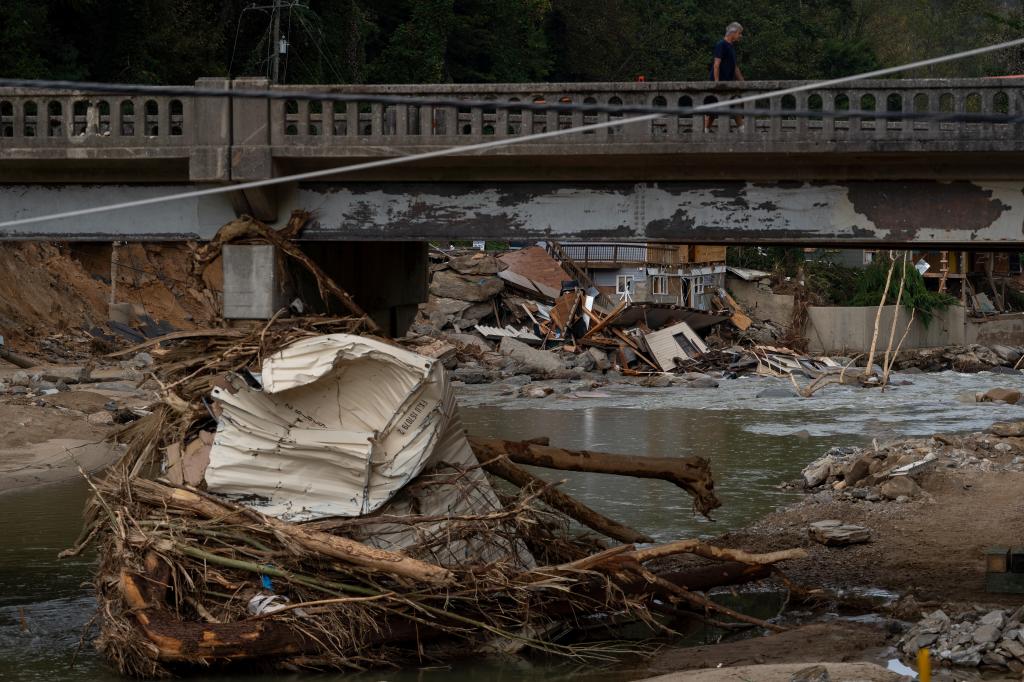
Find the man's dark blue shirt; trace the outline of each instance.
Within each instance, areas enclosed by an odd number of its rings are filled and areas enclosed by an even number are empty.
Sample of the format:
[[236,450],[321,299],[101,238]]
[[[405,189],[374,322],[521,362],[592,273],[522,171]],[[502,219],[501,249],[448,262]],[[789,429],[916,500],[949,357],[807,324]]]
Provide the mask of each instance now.
[[721,59],[719,71],[719,81],[734,81],[736,74],[736,53],[732,43],[726,40],[722,39],[716,45],[714,49],[710,72],[709,76],[710,80],[714,80],[714,59]]

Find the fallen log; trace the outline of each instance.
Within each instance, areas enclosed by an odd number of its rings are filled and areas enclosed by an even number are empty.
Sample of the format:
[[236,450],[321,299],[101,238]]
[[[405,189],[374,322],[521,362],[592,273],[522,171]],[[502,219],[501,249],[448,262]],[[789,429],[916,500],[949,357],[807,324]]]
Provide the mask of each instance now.
[[541,490],[540,499],[546,504],[569,516],[587,527],[608,537],[627,543],[651,543],[654,539],[604,516],[563,492],[548,486],[546,482],[523,469],[513,464],[501,455],[490,457],[483,456],[478,452],[483,468],[490,473],[512,483],[518,487],[534,491]]
[[740,550],[717,547],[695,539],[687,539],[644,549],[635,550],[626,555],[640,563],[643,563],[657,559],[687,553],[710,559],[733,561],[751,565],[769,565],[789,560],[808,558],[808,553],[803,549],[794,549],[784,550],[763,554],[753,554]]
[[666,480],[686,490],[694,499],[695,510],[706,516],[709,512],[722,505],[713,492],[714,484],[708,460],[697,456],[681,458],[629,456],[589,451],[573,451],[531,442],[521,442],[469,437],[470,444],[478,458],[483,461],[505,456],[514,463],[560,470],[621,475],[643,478]]
[[0,347],[0,358],[22,369],[32,368],[38,364],[30,359]]
[[767,579],[772,575],[773,569],[770,565],[760,564],[747,564],[739,562],[726,562],[686,570],[659,572],[658,576],[667,581],[691,591],[706,592],[714,588],[740,585]]
[[378,549],[352,540],[283,521],[184,489],[170,486],[140,478],[134,481],[133,492],[145,503],[192,512],[205,518],[221,520],[240,515],[250,520],[256,520],[276,532],[282,534],[311,552],[324,555],[352,564],[423,582],[447,584],[454,581],[454,575],[448,569],[416,559],[397,552]]

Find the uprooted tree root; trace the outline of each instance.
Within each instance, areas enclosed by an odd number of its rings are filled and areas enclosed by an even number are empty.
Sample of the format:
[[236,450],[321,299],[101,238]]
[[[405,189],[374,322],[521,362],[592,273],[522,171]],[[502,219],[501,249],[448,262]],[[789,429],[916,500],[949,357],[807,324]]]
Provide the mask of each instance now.
[[[109,662],[124,674],[143,677],[167,676],[206,666],[245,663],[301,669],[347,670],[443,660],[473,652],[530,649],[583,660],[600,660],[636,647],[565,636],[627,621],[646,623],[655,633],[672,634],[670,619],[686,613],[777,629],[774,625],[731,611],[692,590],[764,578],[766,566],[805,555],[801,549],[756,556],[691,540],[640,549],[630,543],[609,547],[606,539],[573,530],[571,514],[558,506],[579,504],[539,478],[497,488],[500,507],[470,516],[374,515],[290,524],[238,503],[165,478],[160,469],[164,451],[216,427],[216,408],[206,398],[228,373],[258,372],[263,359],[294,342],[313,335],[366,332],[366,317],[347,318],[280,318],[256,328],[182,331],[142,345],[160,346],[153,378],[161,386],[161,399],[148,415],[112,436],[126,448],[121,460],[101,477],[89,481],[93,489],[81,539],[66,555],[94,542],[100,556],[96,586],[102,625],[96,645]],[[693,496],[698,510],[706,512],[718,505],[706,461],[657,462],[660,473]],[[541,456],[572,467],[574,454],[534,443],[516,447],[477,440],[480,468]],[[658,575],[649,563],[684,552],[723,563],[720,570]],[[457,485],[474,473],[442,463],[407,485],[429,486],[434,479]],[[379,541],[382,527],[413,535],[415,541],[400,552]],[[510,550],[497,560],[470,541],[481,536]],[[597,464],[614,474],[622,462],[603,456]],[[457,562],[434,560],[461,547]]]

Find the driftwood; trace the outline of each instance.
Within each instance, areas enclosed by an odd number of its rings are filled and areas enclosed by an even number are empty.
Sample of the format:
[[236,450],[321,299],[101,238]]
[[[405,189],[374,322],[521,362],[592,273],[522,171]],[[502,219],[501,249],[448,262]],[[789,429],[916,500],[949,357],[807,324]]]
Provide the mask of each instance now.
[[287,535],[289,539],[315,554],[320,554],[358,566],[384,571],[399,576],[423,582],[444,584],[453,581],[453,574],[447,569],[394,552],[374,548],[352,540],[279,520],[190,491],[139,478],[135,483],[135,491],[145,502],[191,512],[205,518],[222,520],[226,518],[242,516],[261,523]]
[[647,543],[654,542],[652,538],[604,516],[563,492],[550,487],[541,479],[513,464],[499,454],[491,457],[478,453],[478,457],[483,461],[483,468],[490,473],[512,483],[521,488],[541,491],[539,497],[544,503],[574,519],[587,527],[608,537],[627,543]]
[[629,456],[589,451],[574,451],[526,441],[520,442],[470,437],[469,442],[480,461],[506,456],[514,463],[560,470],[620,475],[669,481],[687,491],[694,499],[695,509],[705,515],[721,505],[714,493],[714,485],[708,460],[697,456],[681,458]]
[[38,364],[30,359],[0,347],[0,359],[4,360],[22,369],[27,369],[35,366]]
[[769,565],[788,560],[808,558],[807,552],[802,549],[795,549],[785,550],[764,554],[752,554],[744,551],[717,547],[698,540],[689,539],[634,551],[626,555],[640,563],[685,553],[698,555],[705,558],[732,561],[752,565]]

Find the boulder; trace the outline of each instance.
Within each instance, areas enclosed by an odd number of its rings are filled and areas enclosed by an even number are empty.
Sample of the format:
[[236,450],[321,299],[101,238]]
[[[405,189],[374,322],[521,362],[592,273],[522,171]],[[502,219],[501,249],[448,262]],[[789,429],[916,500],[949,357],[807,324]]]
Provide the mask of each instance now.
[[31,385],[31,377],[26,371],[16,371],[10,379],[11,386],[27,387]]
[[461,321],[466,324],[460,325],[463,329],[474,326],[482,320],[488,317],[494,315],[494,305],[489,301],[486,302],[473,304],[463,311],[461,317]]
[[870,468],[874,459],[871,455],[867,455],[857,460],[851,465],[847,469],[844,475],[844,479],[849,486],[853,486],[865,479],[870,475]]
[[905,497],[911,499],[916,499],[920,497],[922,493],[920,486],[912,479],[908,476],[896,476],[884,482],[880,487],[880,492],[883,497],[890,500],[895,500],[900,497]]
[[494,350],[493,346],[486,340],[474,334],[452,332],[444,334],[444,338],[455,345],[461,347],[466,347],[478,349],[483,352],[490,352]]
[[805,487],[811,489],[825,483],[832,474],[832,471],[837,462],[835,458],[831,455],[826,455],[808,465],[802,472]]
[[611,363],[606,352],[596,347],[589,347],[586,352],[594,359],[596,369],[603,372],[611,368]]
[[553,388],[546,386],[536,386],[526,385],[521,388],[520,393],[521,396],[527,398],[544,398],[550,395],[554,392]]
[[1001,631],[1006,624],[1006,614],[1001,610],[994,610],[989,612],[979,620],[979,623],[983,625],[992,625]]
[[1018,349],[1002,345],[993,345],[990,350],[1000,357],[1003,362],[1009,365],[1014,365],[1021,359],[1021,351]]
[[590,372],[596,369],[596,362],[593,356],[585,352],[579,354],[573,358],[574,365],[586,372]]
[[459,315],[465,310],[469,308],[472,304],[466,301],[450,298],[434,296],[430,296],[425,308],[428,313],[437,313],[444,316],[452,316]]
[[993,402],[1000,401],[1011,404],[1017,404],[1022,395],[1021,392],[1013,389],[999,388],[994,388],[987,391],[979,397],[978,402]]
[[1018,421],[1014,422],[998,422],[993,424],[987,431],[991,434],[1002,437],[1024,437],[1024,421]]
[[690,388],[718,388],[719,384],[715,379],[705,376],[707,377],[692,380],[687,382],[686,386]]
[[1015,658],[1024,660],[1024,644],[1022,644],[1016,639],[1009,639],[1004,637],[999,643],[999,648],[1007,652]]
[[844,546],[868,542],[871,537],[871,532],[868,528],[851,524],[845,524],[838,520],[825,520],[810,524],[808,531],[810,538],[814,541],[827,546]]
[[774,387],[763,390],[756,395],[757,398],[794,398],[799,396],[791,389],[778,387]]
[[482,253],[477,253],[453,257],[449,260],[448,265],[451,269],[459,273],[467,275],[495,275],[503,269],[503,265],[496,257]]
[[532,348],[526,344],[506,336],[500,343],[499,352],[523,365],[527,370],[542,373],[556,373],[565,369],[562,360],[551,352]]
[[655,374],[642,379],[639,385],[649,388],[664,388],[672,385],[672,377],[667,374]]
[[974,631],[972,638],[976,644],[984,644],[995,643],[1001,639],[1001,632],[999,628],[994,625],[982,625]]
[[479,275],[461,275],[450,270],[446,270],[435,273],[430,284],[429,290],[431,294],[440,297],[472,302],[481,302],[486,301],[501,292],[505,285],[499,277]]

